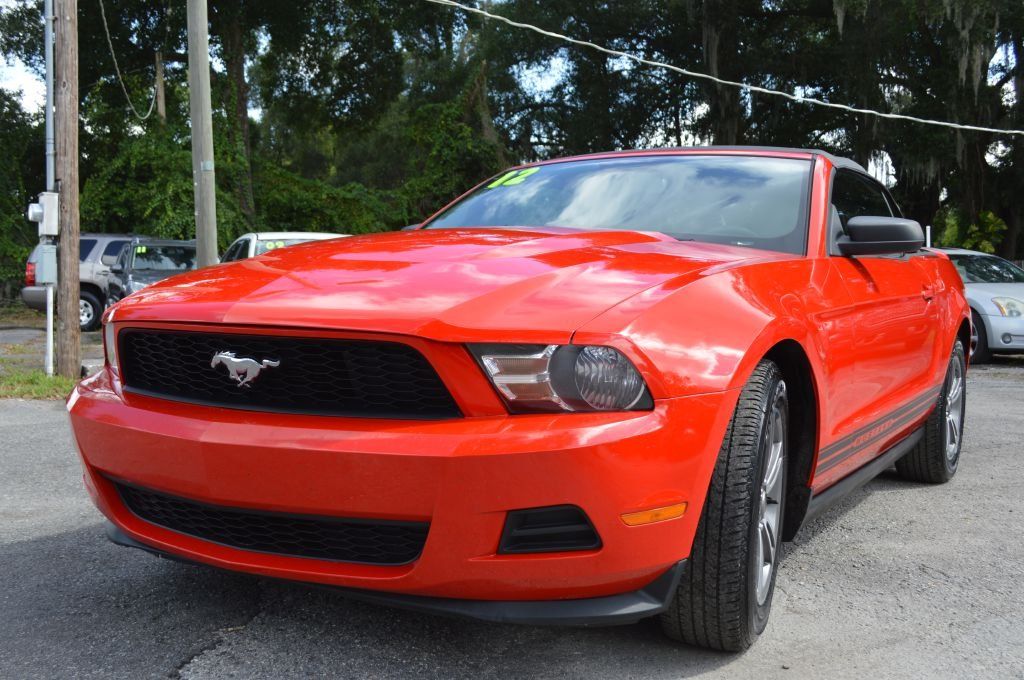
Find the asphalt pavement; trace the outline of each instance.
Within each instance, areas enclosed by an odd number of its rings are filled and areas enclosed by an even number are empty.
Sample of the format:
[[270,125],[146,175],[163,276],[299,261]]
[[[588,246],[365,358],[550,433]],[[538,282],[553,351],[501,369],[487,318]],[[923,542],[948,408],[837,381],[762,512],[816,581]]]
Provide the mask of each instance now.
[[769,628],[752,649],[741,655],[710,653],[665,640],[653,620],[620,628],[572,629],[509,626],[433,617],[348,601],[331,592],[172,562],[107,543],[99,516],[84,491],[62,403],[0,400],[0,678],[268,678],[317,677],[360,678],[684,678],[1024,678],[1024,369],[1024,361],[1007,361],[970,372],[965,444],[959,474],[950,484],[934,487],[901,481],[889,471],[802,530],[783,561]]

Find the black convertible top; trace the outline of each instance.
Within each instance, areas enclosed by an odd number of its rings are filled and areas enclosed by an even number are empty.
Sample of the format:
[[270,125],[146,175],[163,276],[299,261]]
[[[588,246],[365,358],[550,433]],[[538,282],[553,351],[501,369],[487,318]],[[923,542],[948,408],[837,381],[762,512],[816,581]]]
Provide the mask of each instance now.
[[709,145],[705,146],[673,147],[659,147],[648,149],[638,149],[607,152],[599,152],[555,159],[550,161],[558,161],[595,156],[642,153],[646,151],[658,152],[671,151],[689,151],[712,150],[800,153],[807,153],[826,157],[835,167],[852,169],[863,173],[867,172],[862,166],[851,159],[835,155],[823,150],[806,148],[742,145]]

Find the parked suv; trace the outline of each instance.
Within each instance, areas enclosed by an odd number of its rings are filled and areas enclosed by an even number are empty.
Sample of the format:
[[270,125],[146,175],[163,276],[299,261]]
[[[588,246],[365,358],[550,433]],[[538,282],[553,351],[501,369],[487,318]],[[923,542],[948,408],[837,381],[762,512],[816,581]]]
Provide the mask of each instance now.
[[[101,314],[107,293],[107,277],[110,266],[114,263],[122,249],[131,239],[131,235],[117,234],[81,234],[79,243],[80,313],[80,328],[84,331],[91,331],[99,327]],[[30,308],[41,311],[46,310],[46,292],[44,286],[36,285],[35,272],[39,249],[38,245],[30,255],[26,264],[25,286],[21,292],[22,301]]]
[[158,281],[173,275],[196,268],[196,241],[166,240],[159,240],[144,238],[135,238],[124,245],[115,263],[111,266],[107,281],[107,302],[108,306]]

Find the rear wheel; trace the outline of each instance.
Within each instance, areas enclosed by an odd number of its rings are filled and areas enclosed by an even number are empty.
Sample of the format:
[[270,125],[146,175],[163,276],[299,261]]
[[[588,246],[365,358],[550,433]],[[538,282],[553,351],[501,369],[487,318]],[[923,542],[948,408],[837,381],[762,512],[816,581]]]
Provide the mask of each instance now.
[[972,310],[972,322],[970,354],[970,359],[972,364],[979,364],[988,363],[991,359],[991,351],[988,343],[987,332],[985,328],[984,323],[980,316],[976,311]]
[[787,391],[778,366],[767,359],[757,366],[748,384],[744,387],[722,444],[686,570],[670,607],[660,618],[667,636],[693,645],[727,651],[739,651],[748,648],[767,625],[782,548],[781,533],[786,485],[787,442],[789,418]]
[[926,421],[924,435],[919,443],[905,456],[896,463],[897,472],[906,479],[926,483],[943,483],[949,481],[956,473],[961,452],[966,400],[966,366],[963,344],[957,340],[948,364],[945,382],[933,412]]
[[95,330],[100,324],[103,308],[98,297],[94,294],[88,291],[80,291],[80,330],[84,332]]

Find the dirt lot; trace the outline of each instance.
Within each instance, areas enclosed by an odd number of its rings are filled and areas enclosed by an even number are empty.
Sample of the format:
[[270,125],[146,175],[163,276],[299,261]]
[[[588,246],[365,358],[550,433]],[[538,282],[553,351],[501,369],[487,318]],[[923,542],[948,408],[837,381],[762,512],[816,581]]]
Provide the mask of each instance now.
[[745,655],[723,655],[677,646],[664,639],[653,622],[609,629],[566,629],[506,626],[437,618],[349,602],[330,592],[173,563],[109,544],[84,491],[61,403],[0,401],[0,650],[0,678],[105,677],[142,678],[430,677],[663,678],[689,677],[759,678],[1001,678],[1024,677],[1024,511],[1020,502],[1024,485],[1024,361],[1003,361],[971,372],[966,437],[960,473],[952,483],[938,488],[907,483],[887,473],[802,530],[782,564],[772,619],[763,638]]

